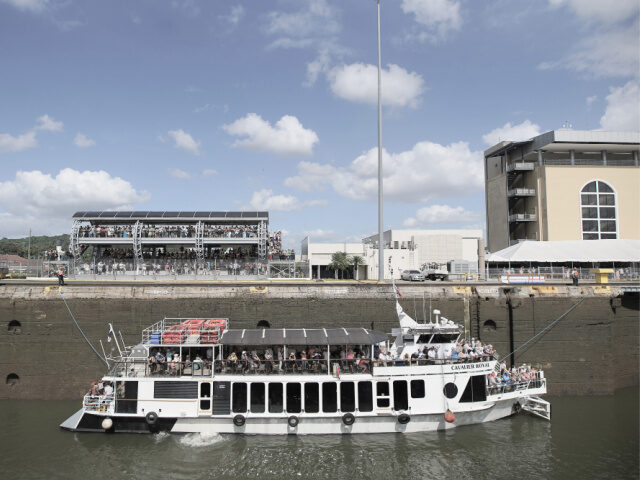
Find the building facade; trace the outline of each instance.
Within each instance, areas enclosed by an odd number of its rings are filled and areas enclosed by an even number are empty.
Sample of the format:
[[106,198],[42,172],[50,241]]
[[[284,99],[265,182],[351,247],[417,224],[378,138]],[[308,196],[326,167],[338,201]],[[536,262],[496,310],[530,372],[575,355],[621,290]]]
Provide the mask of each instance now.
[[[446,269],[447,263],[455,260],[459,261],[463,260],[482,265],[480,271],[484,271],[484,250],[483,231],[478,229],[458,230],[432,230],[405,229],[401,230],[388,230],[383,233],[384,249],[384,275],[386,279],[394,278],[399,279],[403,270],[412,269],[421,269],[427,265],[436,265]],[[362,243],[313,243],[308,237],[303,240],[301,246],[301,260],[309,262],[312,278],[334,278],[334,272],[326,267],[331,263],[332,254],[338,252],[346,252],[348,256],[360,256],[365,261],[358,268],[358,272],[349,273],[349,278],[378,279],[378,234],[363,239]]]
[[640,132],[578,131],[563,129],[548,132],[522,142],[502,142],[486,150],[484,154],[487,233],[487,248],[491,253],[525,240],[553,241],[558,240],[640,239]]

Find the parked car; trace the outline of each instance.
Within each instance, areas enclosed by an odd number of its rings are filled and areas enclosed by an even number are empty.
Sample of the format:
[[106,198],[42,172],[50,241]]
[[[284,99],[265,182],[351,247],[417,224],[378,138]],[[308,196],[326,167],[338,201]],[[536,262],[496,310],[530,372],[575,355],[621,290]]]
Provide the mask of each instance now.
[[401,279],[403,280],[412,281],[423,281],[425,280],[424,276],[420,271],[416,270],[404,270],[401,275]]

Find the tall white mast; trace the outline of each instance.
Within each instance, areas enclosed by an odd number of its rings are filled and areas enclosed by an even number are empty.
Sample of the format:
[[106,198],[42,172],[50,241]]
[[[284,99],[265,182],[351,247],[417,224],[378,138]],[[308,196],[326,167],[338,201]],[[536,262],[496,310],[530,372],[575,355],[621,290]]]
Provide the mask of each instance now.
[[381,93],[381,53],[380,30],[380,0],[377,0],[377,41],[378,63],[378,227],[378,235],[379,233],[378,248],[379,255],[378,262],[378,282],[384,282],[384,255],[383,232],[383,182],[382,159],[382,116]]

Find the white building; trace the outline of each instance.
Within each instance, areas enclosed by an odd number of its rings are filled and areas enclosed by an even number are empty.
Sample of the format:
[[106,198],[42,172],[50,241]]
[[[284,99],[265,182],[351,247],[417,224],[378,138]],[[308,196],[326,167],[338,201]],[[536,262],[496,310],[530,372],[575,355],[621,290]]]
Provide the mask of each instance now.
[[[390,279],[392,269],[394,278],[400,278],[401,271],[409,269],[421,269],[424,264],[437,264],[443,266],[453,260],[463,260],[481,264],[479,271],[484,272],[484,251],[483,232],[479,229],[455,230],[427,230],[409,229],[407,230],[390,230],[383,232],[385,272],[385,278]],[[378,279],[378,234],[363,239],[363,243],[312,243],[308,237],[303,240],[301,248],[302,260],[308,260],[313,278],[333,278],[333,271],[329,271],[326,266],[331,263],[331,255],[336,252],[345,252],[350,256],[358,255],[364,259],[364,264],[358,268],[358,279]]]
[[[310,238],[306,237],[302,240],[301,247],[301,261],[309,261],[309,271],[312,278],[334,278],[334,271],[327,268],[331,261],[332,255],[337,252],[345,252],[350,256],[359,256],[366,260],[365,247],[363,243],[311,243]],[[357,274],[352,273],[353,278],[366,279],[367,266],[363,264],[359,266]]]

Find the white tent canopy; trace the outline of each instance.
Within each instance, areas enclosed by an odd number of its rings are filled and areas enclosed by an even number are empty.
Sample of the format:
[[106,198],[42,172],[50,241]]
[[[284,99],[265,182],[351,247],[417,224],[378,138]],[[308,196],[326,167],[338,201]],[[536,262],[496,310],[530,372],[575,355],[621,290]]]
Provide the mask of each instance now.
[[526,263],[530,262],[545,263],[574,262],[618,262],[623,263],[640,262],[640,240],[607,239],[608,240],[558,241],[524,241],[494,253],[488,255],[487,262],[496,263]]

